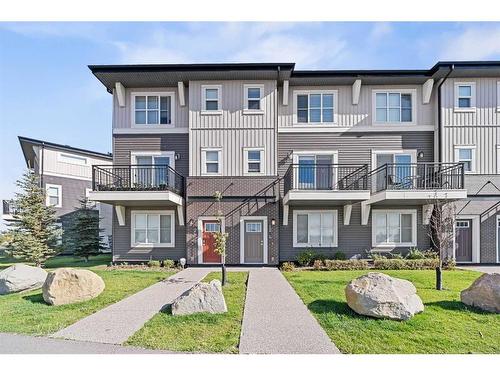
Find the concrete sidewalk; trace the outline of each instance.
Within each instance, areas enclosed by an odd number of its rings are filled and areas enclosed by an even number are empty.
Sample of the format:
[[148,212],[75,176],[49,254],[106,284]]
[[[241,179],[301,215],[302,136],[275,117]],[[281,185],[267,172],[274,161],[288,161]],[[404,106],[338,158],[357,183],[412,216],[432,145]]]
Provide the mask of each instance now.
[[176,298],[202,279],[211,271],[207,268],[188,268],[168,278],[97,312],[53,334],[52,337],[99,343],[120,344],[124,342],[165,306],[171,304]]
[[36,337],[14,334],[10,334],[0,333],[0,354],[170,354],[174,352],[156,350],[152,350],[134,347],[109,344],[87,342],[75,341],[43,337]]
[[338,350],[293,289],[278,269],[274,268],[260,268],[250,270],[239,349],[242,354],[332,354],[339,353]]
[[467,270],[472,270],[485,273],[490,273],[488,274],[495,273],[500,273],[500,266],[490,265],[492,266],[476,265],[472,266],[466,265],[459,265],[461,266],[457,266],[457,268]]

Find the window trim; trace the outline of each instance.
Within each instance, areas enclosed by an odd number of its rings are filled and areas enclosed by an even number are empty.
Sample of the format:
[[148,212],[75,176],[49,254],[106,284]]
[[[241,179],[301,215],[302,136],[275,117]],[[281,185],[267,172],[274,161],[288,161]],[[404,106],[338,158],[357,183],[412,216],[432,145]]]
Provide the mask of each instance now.
[[[204,147],[202,148],[201,149],[201,175],[206,176],[218,176],[222,175],[222,170],[223,166],[222,159],[222,148],[214,147]],[[217,151],[218,153],[218,173],[215,173],[207,172],[206,165],[206,152],[208,151]]]
[[[59,152],[57,154],[57,158],[58,162],[74,165],[83,166],[88,166],[88,158],[83,156],[75,155],[69,153]],[[84,163],[75,162],[72,162],[71,159],[73,159],[80,160]],[[64,160],[64,158],[70,159],[71,160]]]
[[[476,110],[476,82],[455,82],[454,85],[454,112],[475,112]],[[471,86],[471,107],[459,107],[459,86]]]
[[[201,108],[201,114],[204,115],[221,115],[223,111],[222,110],[222,85],[214,85],[209,84],[205,85],[201,85],[201,101],[202,99]],[[218,104],[218,109],[216,110],[207,110],[206,107],[206,90],[209,89],[217,89],[218,91],[218,96],[217,100]]]
[[476,172],[476,161],[477,163],[476,156],[476,145],[454,145],[454,159],[456,163],[460,163],[459,153],[461,149],[468,149],[472,150],[471,169],[470,171],[464,171],[465,174],[475,174]]
[[[244,147],[243,150],[243,159],[244,163],[243,167],[244,175],[250,175],[248,176],[257,175],[265,175],[265,147]],[[260,172],[253,172],[249,171],[248,165],[249,163],[248,155],[249,151],[259,151],[260,153]]]
[[[379,126],[407,126],[416,125],[417,121],[417,114],[416,107],[417,103],[416,99],[417,95],[417,89],[372,89],[372,124]],[[398,121],[400,122],[393,122],[387,121],[383,122],[381,121],[377,121],[376,114],[376,93],[392,93],[407,94],[411,94],[412,112],[412,121],[408,122]]]
[[[306,247],[333,248],[338,247],[338,228],[339,224],[338,219],[338,210],[311,210],[293,210],[293,247],[297,247],[301,248]],[[333,214],[333,221],[334,219],[333,228],[333,242],[330,246],[326,246],[322,244],[314,244],[310,242],[306,244],[300,243],[297,242],[297,216],[303,214],[313,214],[315,213],[329,213]]]
[[[418,233],[417,228],[417,209],[372,209],[372,220],[371,224],[372,238],[372,248],[386,248],[409,247],[417,247],[417,237]],[[376,239],[375,222],[374,218],[377,213],[387,214],[391,213],[408,214],[412,214],[412,242],[390,243],[377,243]]]
[[[292,124],[293,126],[312,127],[318,127],[327,126],[338,125],[338,90],[331,90],[326,89],[322,90],[293,90],[293,107]],[[310,96],[312,94],[333,94],[333,122],[309,122],[309,114],[308,117],[308,122],[300,123],[298,122],[297,111],[298,105],[297,101],[298,99],[298,95],[306,95]],[[308,114],[311,108],[308,107]],[[324,109],[321,107],[321,111]]]
[[[46,202],[46,206],[51,206],[57,208],[61,208],[62,206],[62,185],[55,184],[51,184],[47,183],[46,185],[45,183]],[[58,190],[58,204],[56,205],[51,205],[50,202],[50,198],[48,193],[48,189],[50,188],[57,188]]]
[[[175,211],[171,210],[131,210],[131,214],[130,218],[131,222],[131,248],[156,248],[163,247],[171,248],[175,247],[175,224],[176,226],[175,217]],[[160,243],[156,244],[142,243],[135,243],[135,214],[148,214],[165,215],[169,215],[171,218],[171,243]],[[158,229],[159,240],[160,238],[160,226]]]
[[[156,129],[175,128],[175,91],[159,91],[157,92],[133,92],[130,94],[131,100],[131,120],[130,118],[132,128],[147,129]],[[135,96],[156,96],[158,97],[163,96],[167,96],[171,97],[171,124],[135,124]]]
[[[244,99],[243,106],[243,114],[248,115],[254,114],[258,114],[261,115],[265,113],[265,110],[263,105],[264,91],[264,84],[244,84],[243,95]],[[260,108],[257,110],[248,108],[248,89],[250,89],[251,88],[258,88],[260,91],[260,99],[259,97],[260,104]]]
[[[416,164],[417,162],[417,149],[410,149],[388,150],[384,150],[386,149],[378,150],[380,149],[373,150],[372,148],[371,155],[372,155],[371,160],[372,170],[375,170],[377,167],[377,155],[380,154],[394,154],[392,155],[401,154],[409,154],[411,157],[411,164]],[[393,162],[394,164],[394,159]]]
[[137,165],[137,156],[151,156],[153,161],[154,156],[167,156],[170,158],[170,162],[169,166],[173,169],[175,169],[175,151],[131,151],[130,155],[131,163],[131,164],[136,165]]

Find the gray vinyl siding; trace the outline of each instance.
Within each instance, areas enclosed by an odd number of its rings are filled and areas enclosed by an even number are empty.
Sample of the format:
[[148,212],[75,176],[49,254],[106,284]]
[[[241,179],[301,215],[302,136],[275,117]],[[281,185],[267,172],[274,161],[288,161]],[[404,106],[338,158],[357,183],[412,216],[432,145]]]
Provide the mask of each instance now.
[[[294,210],[311,210],[318,209],[318,207],[304,206],[290,206],[288,226],[280,225],[280,262],[296,260],[298,254],[307,250],[311,250],[325,255],[330,258],[338,251],[343,252],[348,258],[358,254],[365,256],[367,251],[372,249],[372,214],[367,225],[361,225],[361,205],[358,203],[353,205],[350,225],[346,226],[343,223],[343,206],[322,206],[321,209],[328,209],[337,210],[338,214],[338,247],[334,248],[321,248],[293,247],[293,214]],[[373,209],[415,209],[417,212],[417,248],[424,250],[429,249],[431,245],[427,230],[427,226],[422,225],[422,210],[420,206],[385,206],[381,207],[373,207]],[[409,248],[405,247],[392,249],[392,253],[400,253],[404,254],[408,252]]]
[[163,87],[159,88],[140,88],[126,89],[126,98],[125,107],[119,107],[117,96],[115,90],[113,96],[113,116],[112,123],[113,129],[117,129],[132,128],[132,110],[133,112],[132,94],[139,92],[173,92],[175,95],[174,118],[174,122],[173,124],[175,128],[184,128],[187,130],[189,122],[189,91],[188,87],[184,87],[186,104],[185,106],[180,106],[178,91],[178,87]]
[[[113,257],[114,261],[139,261],[160,260],[169,259],[178,260],[182,257],[186,257],[186,233],[185,226],[180,226],[175,206],[169,206],[161,207],[155,206],[154,208],[150,207],[127,207],[125,215],[125,226],[119,226],[115,210],[113,213]],[[140,248],[131,246],[131,210],[173,210],[175,219],[175,247],[170,247]]]
[[189,139],[188,134],[159,134],[119,135],[115,134],[113,137],[113,164],[124,165],[130,164],[131,160],[131,152],[142,152],[173,151],[179,154],[179,159],[175,161],[175,168],[181,175],[186,176],[188,175],[189,152],[188,147]]
[[372,125],[374,120],[372,114],[372,90],[396,89],[416,89],[416,95],[415,101],[416,107],[416,114],[415,125],[432,125],[436,124],[435,117],[436,104],[434,99],[435,95],[434,92],[429,104],[423,104],[422,99],[422,85],[404,85],[400,86],[364,85],[362,84],[360,93],[359,102],[356,106],[352,104],[352,86],[289,86],[288,106],[283,106],[282,96],[283,94],[281,89],[279,104],[279,128],[285,128],[294,126],[293,121],[293,115],[295,107],[293,92],[296,91],[319,90],[338,90],[338,107],[336,111],[339,121],[331,126],[343,127],[364,126]]
[[[243,176],[244,160],[243,147],[257,147],[265,149],[265,175],[276,175],[275,160],[276,130],[275,125],[277,88],[275,81],[225,81],[219,82],[203,81],[190,81],[189,101],[191,105],[189,121],[190,131],[190,176],[202,176],[201,148],[222,148],[222,173],[226,176]],[[211,84],[221,85],[221,105],[222,115],[202,115],[202,86]],[[261,102],[264,114],[243,114],[244,102],[244,84],[257,84],[264,85],[264,94]]]

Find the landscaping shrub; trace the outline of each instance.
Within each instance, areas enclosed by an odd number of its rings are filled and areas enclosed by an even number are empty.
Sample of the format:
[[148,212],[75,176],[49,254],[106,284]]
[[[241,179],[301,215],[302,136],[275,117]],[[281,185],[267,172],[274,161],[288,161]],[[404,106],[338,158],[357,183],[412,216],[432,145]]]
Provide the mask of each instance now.
[[330,260],[326,259],[324,263],[327,270],[365,270],[369,268],[368,262],[365,260]]
[[399,253],[390,253],[390,259],[404,259],[403,255]]
[[335,252],[335,253],[333,257],[334,260],[346,260],[346,256],[344,252],[340,251],[339,251]]
[[375,259],[374,262],[374,268],[380,270],[412,270],[435,269],[439,264],[439,259]]
[[173,260],[169,259],[165,259],[164,261],[163,259],[163,267],[168,268],[174,268],[175,266],[175,262]]
[[324,261],[319,259],[316,259],[313,264],[313,268],[316,270],[320,270],[322,269],[324,265]]
[[283,272],[293,272],[295,270],[295,266],[293,262],[283,262],[280,268]]
[[439,258],[439,254],[437,252],[430,249],[428,250],[423,251],[424,258],[431,259]]
[[327,257],[323,254],[319,253],[315,253],[313,257],[312,262],[313,263],[318,260],[322,261],[323,262],[325,261]]
[[149,262],[148,260],[148,264],[147,262],[148,267],[160,267],[160,261],[154,260],[150,260]]
[[406,259],[414,260],[419,259],[424,259],[425,257],[424,253],[419,250],[415,248],[414,249],[410,249],[409,253],[407,254]]
[[310,250],[309,250],[301,252],[297,256],[297,261],[299,264],[299,265],[304,267],[308,266],[313,262],[314,258],[316,255],[316,253]]
[[455,259],[450,257],[446,257],[443,261],[443,263],[442,265],[444,269],[451,270],[455,268],[456,266],[456,261]]

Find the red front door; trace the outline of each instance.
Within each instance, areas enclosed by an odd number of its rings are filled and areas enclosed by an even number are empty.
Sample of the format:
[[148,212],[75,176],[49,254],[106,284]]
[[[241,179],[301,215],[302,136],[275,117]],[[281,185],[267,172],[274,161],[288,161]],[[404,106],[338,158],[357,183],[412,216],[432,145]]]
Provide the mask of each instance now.
[[203,220],[202,223],[203,231],[202,235],[203,255],[203,263],[221,263],[221,256],[215,252],[215,246],[216,248],[215,239],[213,233],[220,231],[220,225],[218,221],[210,220]]

